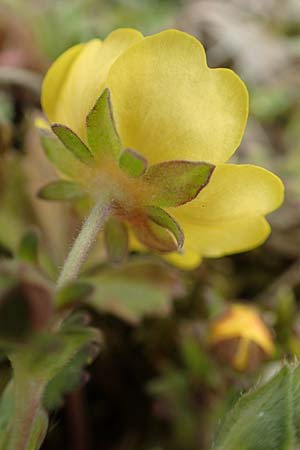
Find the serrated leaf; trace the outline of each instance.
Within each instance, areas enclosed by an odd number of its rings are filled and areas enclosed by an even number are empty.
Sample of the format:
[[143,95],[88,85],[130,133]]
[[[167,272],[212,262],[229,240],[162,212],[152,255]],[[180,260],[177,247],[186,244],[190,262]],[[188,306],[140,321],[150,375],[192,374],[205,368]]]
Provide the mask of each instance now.
[[43,147],[45,153],[50,162],[62,173],[72,178],[73,177],[80,173],[80,169],[83,167],[81,163],[63,144],[54,133],[40,130],[40,135],[41,143]]
[[101,336],[99,330],[86,326],[68,326],[63,324],[59,332],[45,335],[38,335],[35,339],[31,341],[30,346],[17,349],[10,356],[13,368],[18,367],[23,372],[29,374],[34,378],[40,379],[47,384],[64,369],[80,350],[91,344],[92,345],[99,344]]
[[95,279],[95,288],[94,292],[88,301],[89,305],[94,309],[102,313],[107,312],[113,314],[130,323],[136,324],[144,317],[151,316],[156,317],[167,316],[170,311],[171,304],[170,299],[166,292],[158,286],[157,288],[144,280],[132,280],[124,278],[118,279],[118,277],[105,278],[100,277],[98,282]]
[[213,450],[295,450],[300,443],[300,366],[294,367],[286,366],[281,369],[279,373],[264,385],[253,391],[241,397],[231,412],[227,414],[226,418],[218,434]]
[[85,164],[89,165],[94,161],[93,156],[88,148],[78,136],[69,128],[63,125],[57,124],[52,126],[52,130],[68,150],[80,161]]
[[176,246],[176,250],[180,250],[183,246],[184,242],[184,235],[180,225],[176,222],[174,218],[161,208],[153,206],[149,206],[144,209],[148,218],[156,224],[171,232],[174,237],[175,237],[177,245]]
[[61,406],[62,401],[64,396],[70,392],[80,383],[83,371],[86,366],[91,363],[90,359],[90,355],[89,346],[84,348],[79,350],[79,351],[71,360],[49,383],[46,388],[43,399],[43,403],[44,407],[48,410],[52,410]]
[[132,177],[138,177],[144,174],[147,168],[147,160],[143,156],[131,149],[125,149],[122,153],[119,160],[119,167],[127,174]]
[[86,300],[89,306],[102,313],[107,312],[133,324],[137,324],[145,317],[165,317],[170,313],[171,309],[172,299],[176,298],[183,295],[185,291],[183,283],[177,271],[160,260],[151,262],[145,258],[138,258],[135,260],[131,259],[122,265],[111,269],[107,269],[99,275],[90,277],[86,280],[94,286],[92,294]]
[[125,224],[116,218],[112,217],[106,223],[104,229],[104,239],[105,245],[109,260],[113,263],[118,264],[122,262],[126,257],[128,253],[128,232]]
[[37,264],[38,260],[38,242],[39,242],[37,233],[35,231],[31,230],[24,235],[24,236],[21,241],[18,251],[18,256],[21,260],[26,261],[33,264]]
[[214,165],[204,162],[178,161],[167,161],[149,167],[143,178],[148,183],[151,197],[151,204],[155,206],[164,207],[175,207],[193,200],[208,183],[215,167]]
[[106,155],[110,155],[117,159],[118,159],[122,146],[114,121],[112,107],[110,99],[110,93],[108,89],[105,89],[103,93],[97,101],[95,105],[88,115],[87,118],[87,132],[88,142],[93,154],[96,156]]
[[45,200],[60,201],[69,201],[81,199],[85,196],[85,192],[84,192],[79,184],[66,180],[59,180],[52,182],[41,188],[38,192],[38,197]]

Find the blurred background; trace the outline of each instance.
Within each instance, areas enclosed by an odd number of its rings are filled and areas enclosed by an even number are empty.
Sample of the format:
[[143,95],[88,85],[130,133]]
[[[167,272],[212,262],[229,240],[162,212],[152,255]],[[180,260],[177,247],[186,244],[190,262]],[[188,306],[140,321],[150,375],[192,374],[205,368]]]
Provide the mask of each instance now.
[[[282,359],[300,356],[299,302],[300,297],[300,0],[0,0],[0,274],[3,269],[2,260],[12,260],[23,234],[32,226],[39,230],[49,278],[55,276],[55,266],[62,264],[71,235],[75,235],[81,220],[70,206],[44,202],[36,198],[37,189],[56,176],[44,157],[33,122],[39,112],[40,82],[51,62],[68,47],[94,37],[103,38],[117,27],[135,27],[147,35],[168,28],[178,28],[196,36],[206,48],[209,67],[232,67],[247,84],[250,94],[250,115],[245,137],[234,162],[257,164],[275,172],[285,181],[286,195],[284,206],[270,217],[273,233],[265,245],[255,251],[214,260],[206,260],[196,271],[184,272],[163,263],[157,258],[132,255],[124,267],[113,269],[106,264],[99,247],[94,250],[90,263],[100,267],[96,273],[99,290],[86,306],[93,324],[99,326],[103,334],[103,348],[89,369],[75,382],[69,373],[69,393],[53,403],[49,434],[42,448],[48,450],[61,448],[75,450],[205,450],[210,448],[219,423],[235,400],[256,381],[274,371]],[[276,349],[272,355],[266,355],[258,343],[252,342],[244,364],[236,365],[236,353],[244,331],[227,341],[217,336],[212,346],[209,337],[215,323],[237,302],[256,307],[264,324],[270,331]],[[1,361],[3,371],[7,366],[4,357]],[[6,279],[2,273],[0,288]]]

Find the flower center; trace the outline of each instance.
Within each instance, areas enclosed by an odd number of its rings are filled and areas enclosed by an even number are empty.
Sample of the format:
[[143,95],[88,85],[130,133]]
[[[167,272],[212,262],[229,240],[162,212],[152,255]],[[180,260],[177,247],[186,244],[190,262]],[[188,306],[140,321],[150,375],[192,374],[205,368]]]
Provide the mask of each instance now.
[[149,192],[145,182],[140,178],[130,177],[119,168],[114,161],[108,160],[104,161],[102,160],[98,166],[90,168],[85,177],[85,181],[86,189],[95,201],[99,201],[99,197],[103,196],[107,198],[114,206],[117,214],[127,216],[132,214],[142,206],[148,204]]

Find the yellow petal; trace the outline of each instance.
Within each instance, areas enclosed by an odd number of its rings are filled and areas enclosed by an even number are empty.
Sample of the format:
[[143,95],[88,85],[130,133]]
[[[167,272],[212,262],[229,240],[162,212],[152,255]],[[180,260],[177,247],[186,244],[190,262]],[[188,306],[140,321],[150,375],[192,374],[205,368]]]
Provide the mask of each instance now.
[[279,207],[283,201],[284,191],[284,187],[280,179],[272,173],[260,167],[249,165],[241,165],[225,164],[217,166],[207,186],[203,189],[195,200],[180,207],[169,209],[170,213],[177,217],[180,223],[183,221],[195,225],[206,225],[210,224],[214,225],[222,226],[222,221],[249,216],[253,216],[264,215],[273,211]]
[[209,340],[212,345],[223,340],[234,338],[241,337],[260,346],[267,354],[271,355],[274,351],[274,346],[271,334],[261,318],[257,310],[253,307],[241,304],[235,304],[230,307],[228,312],[221,317],[212,322],[210,331]]
[[[63,54],[54,64],[50,69],[43,86],[44,107],[50,121],[59,123],[68,126],[84,140],[86,140],[86,118],[98,98],[106,86],[107,75],[111,66],[121,53],[143,37],[138,31],[130,29],[120,29],[113,32],[102,42],[96,39],[84,44],[70,65],[71,56],[68,54],[72,49]],[[52,99],[52,103],[48,101],[50,96]]]
[[186,244],[182,253],[172,253],[164,257],[166,260],[178,267],[184,270],[190,270],[195,268],[199,266],[202,260],[202,256],[199,251],[198,251],[194,248],[188,248]]
[[250,353],[251,349],[251,342],[250,340],[246,338],[241,338],[243,339],[239,339],[236,355],[234,356],[233,365],[237,370],[241,371],[245,370],[249,362]]
[[[182,258],[185,258],[185,251],[188,256],[192,252],[197,253],[201,256],[208,257],[220,257],[226,255],[237,253],[253,249],[260,245],[266,240],[270,233],[270,226],[263,217],[258,216],[256,217],[249,217],[225,221],[219,224],[216,223],[208,225],[189,225],[185,223],[181,223],[185,236],[185,241]],[[196,267],[191,264],[190,268]],[[181,256],[178,254],[177,259]]]
[[80,44],[72,47],[63,53],[52,65],[45,76],[42,87],[41,101],[43,109],[47,116],[50,122],[55,122],[56,118],[55,114],[62,90],[66,82],[68,75],[73,64],[84,47],[84,44]]
[[244,84],[235,73],[227,69],[208,69],[204,49],[198,40],[188,34],[174,30],[168,30],[144,39],[123,53],[112,66],[108,78],[108,85],[112,93],[112,100],[118,129],[125,146],[138,150],[152,163],[168,160],[180,159],[191,160],[202,160],[214,163],[225,162],[234,152],[241,140],[246,122],[248,110],[248,95]]
[[[236,253],[252,249],[262,244],[270,234],[270,227],[263,216],[279,207],[282,202],[284,189],[281,180],[269,171],[259,167],[248,165],[226,165],[217,166],[208,185],[203,190],[195,200],[177,208],[169,208],[169,213],[175,217],[183,229],[185,237],[184,251],[186,251],[186,255],[176,255],[176,264],[182,258],[189,260],[188,255],[192,253],[208,257],[219,257],[228,254]],[[189,267],[193,268],[192,262]]]

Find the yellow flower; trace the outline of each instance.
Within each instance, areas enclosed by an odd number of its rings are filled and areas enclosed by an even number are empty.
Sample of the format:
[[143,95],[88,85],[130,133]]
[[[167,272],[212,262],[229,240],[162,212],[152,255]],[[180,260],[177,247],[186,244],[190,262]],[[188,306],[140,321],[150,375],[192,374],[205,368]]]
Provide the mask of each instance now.
[[[263,243],[270,233],[270,227],[264,216],[279,207],[283,199],[283,185],[278,177],[266,170],[256,166],[225,164],[240,144],[248,114],[248,96],[246,87],[237,75],[229,69],[208,69],[203,47],[194,37],[176,30],[169,30],[144,38],[137,30],[121,29],[113,32],[103,42],[95,40],[73,47],[60,56],[47,73],[43,84],[42,95],[43,108],[50,122],[67,126],[78,135],[84,144],[88,145],[87,117],[104,90],[109,89],[115,124],[123,149],[133,149],[145,158],[151,165],[169,161],[204,161],[217,167],[210,174],[199,195],[194,195],[191,201],[165,209],[181,226],[185,239],[183,249],[179,252],[174,251],[167,256],[178,265],[189,268],[196,267],[203,257],[216,257],[251,249]],[[144,190],[143,178],[129,178],[122,174],[111,164],[99,159],[96,167],[85,166],[70,154],[63,156],[64,173],[71,178],[81,182],[94,197],[112,180],[124,194],[124,202],[143,203],[150,195]]]
[[209,338],[210,345],[214,346],[223,342],[237,340],[237,347],[232,362],[233,366],[238,370],[244,370],[251,362],[251,352],[253,344],[259,347],[266,355],[271,356],[275,350],[271,334],[261,318],[256,308],[241,304],[236,303],[231,305],[226,313],[212,322],[210,327]]

